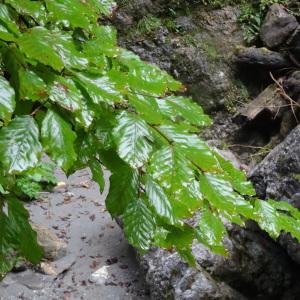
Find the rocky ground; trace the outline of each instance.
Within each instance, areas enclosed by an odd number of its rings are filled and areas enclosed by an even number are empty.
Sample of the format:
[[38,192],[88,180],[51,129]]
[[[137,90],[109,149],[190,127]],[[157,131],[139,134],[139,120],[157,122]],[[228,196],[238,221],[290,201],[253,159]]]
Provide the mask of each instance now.
[[138,300],[149,299],[135,257],[134,251],[127,243],[118,225],[112,220],[105,208],[104,203],[106,191],[101,195],[97,186],[91,179],[88,170],[83,170],[67,179],[62,172],[57,172],[60,183],[53,193],[42,193],[40,200],[27,204],[33,223],[38,224],[37,228],[40,241],[45,247],[46,255],[49,259],[42,262],[41,266],[33,268],[28,266],[21,265],[14,273],[10,273],[0,284],[0,300],[28,299],[33,300],[93,299],[118,300]]

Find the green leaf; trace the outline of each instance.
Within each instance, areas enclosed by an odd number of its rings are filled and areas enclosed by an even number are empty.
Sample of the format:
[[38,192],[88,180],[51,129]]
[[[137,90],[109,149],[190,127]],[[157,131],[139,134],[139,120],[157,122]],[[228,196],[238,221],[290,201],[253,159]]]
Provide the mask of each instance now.
[[17,117],[12,120],[7,127],[3,127],[0,131],[0,160],[3,165],[6,169],[8,174],[14,173],[18,173],[26,170],[35,166],[39,162],[41,155],[42,148],[39,139],[39,131],[37,126],[35,122],[32,117],[28,116],[23,116],[21,117]]
[[279,215],[276,209],[269,203],[267,201],[257,200],[256,202],[255,200],[254,214],[256,215],[257,221],[260,227],[264,230],[269,233],[269,235],[273,238],[277,238],[280,234],[282,229],[279,220]]
[[67,78],[60,76],[56,76],[53,82],[51,83],[50,88],[50,95],[49,97],[51,101],[55,102],[65,109],[70,111],[73,112],[80,111],[82,108],[84,100],[81,92],[76,86],[73,80],[69,78]]
[[92,31],[93,37],[86,42],[83,46],[83,50],[85,54],[89,57],[96,57],[96,58],[104,54],[108,56],[108,57],[112,57],[118,54],[119,50],[117,47],[117,35],[116,30],[114,27],[108,26],[95,26]]
[[47,97],[48,95],[48,90],[46,85],[42,78],[41,78],[34,72],[30,70],[22,69],[20,69],[18,73],[19,77],[19,95],[20,99],[27,100],[37,101]]
[[56,185],[57,183],[57,179],[54,173],[55,167],[55,166],[56,165],[48,163],[42,162],[35,167],[26,171],[26,172],[22,174],[31,180],[37,182],[43,182],[48,183],[52,185]]
[[177,90],[181,88],[181,84],[175,80],[168,74],[164,71],[160,70],[158,67],[144,62],[136,55],[124,49],[120,49],[120,52],[117,58],[118,61],[129,69],[128,76],[128,82],[132,89],[137,91],[142,94],[145,94],[149,96],[162,96],[169,90]]
[[17,40],[21,51],[30,59],[52,67],[55,71],[62,71],[64,67],[78,69],[86,69],[88,64],[88,59],[83,56],[76,48],[71,35],[66,33],[64,34],[60,32],[52,32],[42,27],[35,27],[30,29],[26,32]]
[[105,181],[103,171],[100,163],[95,159],[89,161],[89,166],[91,170],[92,174],[92,179],[96,182],[97,182],[100,188],[101,193],[103,193],[105,186]]
[[102,15],[107,15],[107,16],[111,14],[114,8],[116,8],[116,2],[113,0],[89,0],[90,4],[100,12],[98,13],[104,14]]
[[180,223],[177,219],[174,214],[172,205],[169,200],[167,196],[161,187],[149,176],[147,176],[145,185],[147,197],[147,199],[152,207],[153,207],[158,216],[160,216],[167,223],[174,225]]
[[46,11],[44,5],[40,1],[22,0],[6,0],[5,2],[11,5],[19,14],[31,17],[35,19],[37,21],[45,21],[46,17]]
[[54,70],[58,71],[62,71],[64,67],[64,61],[54,47],[57,42],[57,40],[54,35],[52,35],[50,31],[42,27],[35,27],[22,34],[18,41],[20,49],[28,58],[46,65],[51,66]]
[[7,80],[1,76],[0,77],[0,119],[5,123],[6,123],[10,120],[15,108],[15,92],[13,88],[12,88]]
[[0,210],[0,226],[1,230],[0,241],[0,273],[8,272],[16,261],[15,256],[16,254],[34,263],[39,262],[42,257],[43,252],[37,241],[36,233],[32,229],[29,223],[29,215],[26,209],[24,209],[23,204],[16,199],[11,197],[7,199],[7,214]]
[[162,115],[158,106],[155,98],[151,97],[147,97],[140,95],[129,95],[129,102],[135,109],[144,120],[152,124],[159,125],[163,123],[163,115]]
[[182,126],[174,124],[170,125],[162,125],[157,128],[168,138],[168,140],[177,144],[177,147],[181,148],[185,154],[196,166],[200,167],[202,171],[221,171],[219,163],[211,149],[207,145],[204,141],[202,141],[197,135],[189,133],[189,130]]
[[166,146],[154,153],[150,161],[150,164],[147,170],[153,177],[165,190],[173,206],[175,216],[182,218],[191,217],[195,212],[198,209],[202,206],[202,200],[203,198],[198,184],[195,178],[195,168],[189,160],[185,156],[183,150],[176,145],[169,145],[171,146]]
[[214,252],[222,255],[226,255],[226,250],[223,244],[223,239],[227,233],[223,223],[218,216],[212,213],[209,209],[205,209],[201,214],[199,222],[197,228],[197,237],[199,241],[210,248]]
[[208,115],[204,114],[203,109],[198,105],[188,98],[184,97],[173,96],[169,96],[169,97],[161,99],[156,99],[161,112],[163,114],[175,122],[181,119],[188,121],[190,124],[200,126],[207,126],[212,124],[211,120]]
[[234,191],[230,183],[221,177],[217,175],[207,173],[200,175],[200,181],[201,191],[204,197],[209,201],[210,205],[220,210],[220,212],[225,211],[232,215],[240,214],[248,218],[253,217],[253,208],[251,204],[238,194]]
[[155,233],[155,219],[151,211],[147,206],[143,199],[138,199],[129,203],[123,216],[124,225],[124,229],[126,237],[129,243],[140,250],[145,251],[149,249]]
[[91,21],[95,23],[96,21],[96,15],[85,2],[78,1],[74,0],[45,0],[47,8],[49,12],[49,16],[50,20],[54,21],[58,21],[62,23],[66,26],[70,26],[74,28],[79,27],[85,29],[89,27]]
[[225,176],[231,183],[234,189],[242,195],[253,196],[256,194],[255,190],[251,182],[247,180],[247,178],[244,172],[234,167],[232,163],[228,160],[224,159],[222,156],[215,152],[215,155],[223,170],[225,174]]
[[74,142],[76,138],[76,133],[72,129],[71,125],[59,115],[52,110],[48,110],[48,111],[43,121],[42,126],[41,133],[42,137],[42,141],[44,149],[56,163],[57,165],[61,167],[66,171],[70,169],[76,160],[76,154],[74,148]]
[[196,262],[191,250],[193,241],[195,238],[195,230],[191,227],[187,225],[184,225],[180,228],[172,228],[172,231],[168,234],[166,239],[166,243],[170,245],[174,245],[176,249],[183,259],[187,262],[192,266],[194,267],[196,266]]
[[107,76],[95,76],[81,73],[77,73],[77,77],[78,81],[81,85],[86,91],[95,104],[99,104],[103,102],[110,104],[118,103],[122,101],[123,97],[116,87],[116,84]]
[[18,246],[16,250],[20,251],[21,255],[33,263],[38,263],[43,255],[43,251],[37,242],[37,237],[36,233],[32,230],[31,226],[28,221],[29,221],[29,215],[28,211],[24,208],[22,203],[16,199],[10,198],[8,202],[8,219],[10,230],[13,235],[11,237]]
[[12,10],[6,5],[1,3],[0,6],[0,23],[2,27],[6,28],[7,32],[10,32],[13,36],[18,37],[18,36],[20,33],[19,29],[16,23],[16,19],[15,16],[13,16]]
[[138,168],[144,165],[145,162],[149,159],[152,148],[150,143],[153,138],[151,133],[146,122],[134,115],[123,112],[118,118],[118,123],[114,130],[114,135],[117,146],[117,150],[120,157],[132,167],[134,168]]
[[19,193],[21,197],[25,195],[26,196],[30,198],[28,199],[37,199],[39,195],[39,194],[42,190],[42,189],[39,183],[32,181],[30,178],[22,176],[22,177],[16,179],[16,195],[20,196],[19,195]]
[[110,186],[108,195],[106,199],[106,205],[109,211],[113,217],[115,217],[123,214],[128,204],[134,201],[138,198],[139,182],[139,175],[137,171],[130,169],[127,165],[123,165],[121,161],[117,170],[113,170],[113,173],[110,178]]

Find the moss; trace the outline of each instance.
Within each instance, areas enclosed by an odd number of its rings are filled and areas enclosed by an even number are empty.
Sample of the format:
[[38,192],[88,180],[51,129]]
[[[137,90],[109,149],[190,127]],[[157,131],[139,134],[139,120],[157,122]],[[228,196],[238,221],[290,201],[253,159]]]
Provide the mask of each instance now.
[[235,113],[238,106],[242,104],[247,103],[251,98],[248,91],[241,81],[237,80],[235,80],[232,86],[232,87],[227,94],[225,98],[225,102],[224,105],[228,112],[233,113]]
[[222,56],[219,52],[215,43],[211,40],[205,40],[204,42],[200,44],[200,48],[204,51],[207,56],[207,58],[211,60],[212,61],[219,61],[222,57]]
[[293,174],[294,179],[297,179],[295,180],[300,181],[300,174]]
[[137,27],[138,31],[142,34],[149,34],[157,30],[158,28],[162,26],[161,20],[158,18],[154,16],[148,15],[150,16],[146,16],[138,22]]

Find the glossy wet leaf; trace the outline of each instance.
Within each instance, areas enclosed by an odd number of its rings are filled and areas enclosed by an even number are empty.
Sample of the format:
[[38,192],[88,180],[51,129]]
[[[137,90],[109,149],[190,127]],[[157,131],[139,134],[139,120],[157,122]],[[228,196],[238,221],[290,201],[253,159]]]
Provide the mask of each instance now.
[[174,210],[170,201],[161,186],[159,186],[158,182],[155,182],[149,175],[146,179],[145,187],[147,196],[147,198],[151,207],[153,207],[157,215],[164,219],[165,223],[169,223],[172,225],[179,223],[179,220],[175,217]]
[[97,182],[100,188],[100,192],[103,193],[105,187],[105,183],[104,174],[100,162],[95,159],[91,160],[90,159],[89,166],[90,167],[92,174],[92,179],[96,182]]
[[18,173],[24,171],[37,165],[40,159],[42,151],[41,145],[39,141],[39,130],[33,118],[29,116],[24,116],[20,117],[17,117],[12,120],[7,127],[0,128],[0,160],[2,164],[6,169],[7,173]]
[[45,83],[42,78],[38,76],[35,72],[28,70],[24,69],[20,69],[18,73],[19,79],[19,95],[20,99],[26,100],[30,100],[35,101],[43,99],[48,96],[48,89]]
[[152,212],[149,209],[143,199],[135,199],[129,203],[127,207],[123,216],[124,225],[124,229],[126,237],[131,244],[141,250],[145,251],[149,249],[155,232],[155,219]]
[[223,240],[227,232],[221,219],[213,213],[208,209],[206,209],[201,213],[199,222],[197,228],[197,237],[201,243],[206,245],[213,251],[222,255],[226,254],[225,248],[223,244]]
[[66,171],[70,169],[75,161],[77,156],[74,149],[74,142],[76,138],[76,133],[72,129],[71,124],[66,121],[59,115],[56,112],[49,110],[46,115],[43,121],[41,130],[42,140],[43,145],[44,149],[56,163],[57,165],[61,167]]
[[0,76],[0,120],[1,120],[5,123],[6,123],[10,120],[15,108],[15,92],[13,88],[11,87],[9,83],[4,77]]
[[151,132],[146,122],[140,118],[132,114],[122,113],[118,118],[118,123],[114,130],[114,136],[116,141],[118,153],[121,158],[131,166],[134,168],[140,167],[149,159],[152,148],[151,144],[152,136]]
[[139,175],[137,171],[131,169],[125,165],[121,164],[118,169],[114,171],[110,178],[110,186],[108,195],[106,199],[106,205],[108,209],[112,216],[118,216],[123,214],[127,206],[138,197],[139,183]]

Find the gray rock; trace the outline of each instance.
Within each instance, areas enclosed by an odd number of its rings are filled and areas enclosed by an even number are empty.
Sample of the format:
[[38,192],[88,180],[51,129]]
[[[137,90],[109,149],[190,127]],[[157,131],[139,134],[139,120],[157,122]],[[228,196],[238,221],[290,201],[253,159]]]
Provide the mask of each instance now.
[[235,56],[235,62],[239,64],[244,64],[248,65],[257,66],[270,70],[286,68],[291,67],[292,65],[291,61],[282,54],[278,52],[271,51],[266,48],[261,48],[251,47],[247,48],[245,47],[241,47],[236,50]]
[[151,299],[156,300],[167,299],[186,300],[231,299],[242,300],[246,299],[240,294],[221,281],[213,279],[209,273],[205,269],[200,266],[196,269],[190,268],[184,263],[176,253],[171,254],[159,249],[152,251],[144,256],[142,260],[142,264],[147,272],[146,279],[149,285],[151,294]]
[[196,27],[191,18],[187,16],[181,16],[179,17],[178,17],[174,20],[175,26],[178,30],[181,30],[187,32],[191,32],[195,30],[196,28]]
[[300,189],[300,181],[298,176],[300,173],[300,149],[299,145],[300,141],[300,126],[297,126],[287,137],[284,141],[272,150],[261,163],[256,166],[249,174],[249,178],[255,185],[258,196],[262,198],[287,199],[292,199],[295,194],[299,193]]
[[[270,198],[283,200],[287,201],[299,209],[300,207],[300,196],[299,198],[300,184],[299,176],[300,172],[300,149],[299,145],[300,141],[300,125],[298,125],[287,137],[284,141],[272,150],[265,159],[252,170],[249,174],[249,178],[254,184],[258,195],[262,198]],[[284,247],[293,260],[300,264],[300,244],[288,234],[282,234],[279,240],[280,244]]]
[[282,5],[278,4],[273,4],[270,8],[264,21],[261,28],[260,35],[261,39],[265,46],[272,49],[282,45],[299,25],[296,18],[287,12]]
[[[214,110],[224,106],[225,102],[234,97],[235,85],[235,71],[231,59],[235,46],[243,43],[243,35],[238,22],[240,12],[238,7],[226,7],[216,10],[208,10],[198,1],[167,1],[163,0],[151,1],[145,1],[145,6],[140,8],[142,1],[135,0],[120,8],[113,21],[119,29],[119,44],[133,51],[145,60],[158,65],[163,69],[171,73],[187,86],[189,94],[207,110]],[[143,34],[142,37],[137,29],[138,20],[150,14],[161,19],[162,25],[149,35]],[[170,8],[175,9],[179,8],[181,12],[180,16],[172,20],[179,32],[170,32],[169,28],[163,25],[170,21]],[[183,8],[190,3],[199,3],[190,10],[188,14],[182,15]]]
[[290,299],[286,295],[292,291],[295,283],[293,280],[294,275],[293,266],[284,252],[279,249],[270,239],[260,234],[256,227],[251,225],[246,230],[236,226],[228,225],[229,235],[225,242],[230,256],[227,258],[214,254],[204,246],[196,243],[193,247],[193,252],[199,265],[197,269],[190,268],[184,263],[176,253],[172,253],[159,249],[154,249],[141,258],[141,265],[146,274],[146,280],[150,288],[152,299],[193,299],[197,300],[216,299],[245,299],[249,298],[254,299],[261,297],[261,299]]
[[44,258],[51,260],[56,260],[61,258],[66,255],[67,251],[67,244],[56,236],[52,231],[42,225],[32,224],[33,229],[37,232],[37,239],[39,244],[40,244],[44,251]]
[[300,27],[299,25],[287,42],[289,52],[295,60],[297,65],[299,66],[300,62]]

